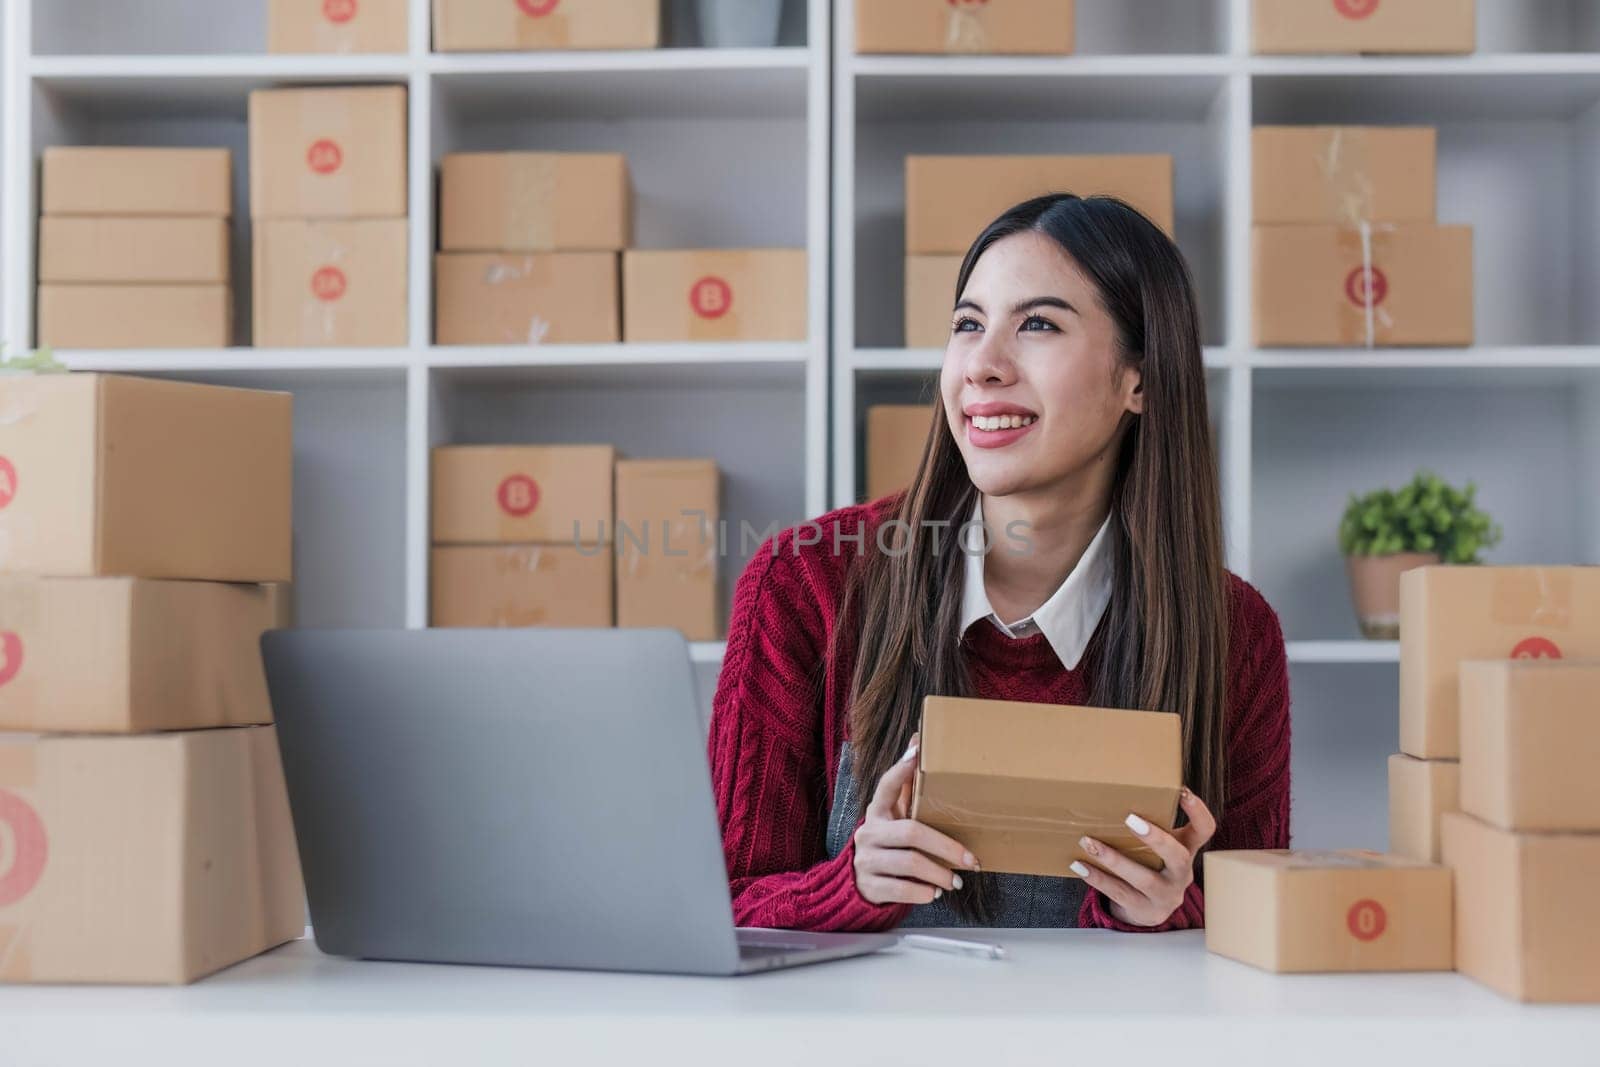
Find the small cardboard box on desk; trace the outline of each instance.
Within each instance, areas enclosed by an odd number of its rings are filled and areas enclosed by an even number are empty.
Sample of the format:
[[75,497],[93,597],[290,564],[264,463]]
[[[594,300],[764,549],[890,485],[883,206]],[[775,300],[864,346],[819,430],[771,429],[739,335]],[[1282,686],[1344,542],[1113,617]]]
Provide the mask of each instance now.
[[1073,861],[1095,862],[1078,844],[1089,835],[1148,867],[1160,869],[1161,859],[1123,822],[1131,812],[1169,831],[1174,824],[1182,784],[1180,718],[1172,714],[1023,702],[929,696],[923,701],[919,763],[913,794],[912,817],[954,838],[973,852],[987,871],[1071,877]]
[[1451,872],[1445,866],[1363,850],[1309,851],[1279,850],[1238,850],[1205,853],[1206,941],[1209,951],[1276,972],[1397,971],[1448,970],[1452,968],[1452,921]]
[[1600,688],[1600,660],[1545,659],[1463,662],[1460,667],[1461,812],[1443,816],[1443,857],[1456,871],[1457,907],[1456,953],[1458,969],[1503,994],[1520,1000],[1600,1003],[1600,923],[1594,916],[1595,885],[1600,883],[1600,779],[1594,771],[1600,755],[1600,717],[1594,704]]

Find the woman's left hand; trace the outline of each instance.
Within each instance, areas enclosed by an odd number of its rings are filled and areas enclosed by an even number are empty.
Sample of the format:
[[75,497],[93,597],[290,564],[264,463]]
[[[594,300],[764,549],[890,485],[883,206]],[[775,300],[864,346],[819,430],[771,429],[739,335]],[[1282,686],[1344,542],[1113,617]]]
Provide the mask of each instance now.
[[1072,869],[1109,899],[1111,915],[1122,922],[1140,926],[1159,926],[1182,906],[1188,888],[1193,882],[1194,857],[1216,831],[1216,820],[1202,800],[1186,788],[1180,794],[1180,805],[1189,823],[1170,833],[1130,813],[1126,823],[1164,861],[1163,871],[1149,869],[1096,839],[1084,836],[1079,843],[1092,859],[1095,866],[1075,861]]

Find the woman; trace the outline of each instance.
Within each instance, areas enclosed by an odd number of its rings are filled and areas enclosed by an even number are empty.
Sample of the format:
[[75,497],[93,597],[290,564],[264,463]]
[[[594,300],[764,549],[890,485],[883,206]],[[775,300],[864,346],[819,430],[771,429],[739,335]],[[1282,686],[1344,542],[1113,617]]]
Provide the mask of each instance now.
[[[1220,510],[1195,300],[1188,270],[1173,243],[1143,215],[1114,198],[1059,195],[1032,199],[1006,212],[980,235],[962,262],[935,420],[910,489],[782,532],[755,555],[738,583],[709,745],[736,919],[740,925],[832,930],[881,930],[900,925],[1091,926],[1128,930],[1202,926],[1199,849],[1287,847],[1289,835],[1289,701],[1284,646],[1277,617],[1255,589],[1223,569]],[[1077,879],[981,873],[982,856],[908,816],[920,703],[930,694],[1174,711],[1182,715],[1186,781],[1178,828],[1170,834],[1130,814],[1129,825],[1165,860],[1158,873],[1087,837]]]

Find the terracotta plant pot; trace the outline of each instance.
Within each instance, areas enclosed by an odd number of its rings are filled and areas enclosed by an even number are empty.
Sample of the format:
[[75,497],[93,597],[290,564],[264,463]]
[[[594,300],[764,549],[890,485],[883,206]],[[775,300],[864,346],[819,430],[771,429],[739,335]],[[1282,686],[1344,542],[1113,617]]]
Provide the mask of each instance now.
[[1393,640],[1399,637],[1400,573],[1416,567],[1440,563],[1437,553],[1400,553],[1380,556],[1347,556],[1346,560],[1353,602],[1363,636],[1370,639]]

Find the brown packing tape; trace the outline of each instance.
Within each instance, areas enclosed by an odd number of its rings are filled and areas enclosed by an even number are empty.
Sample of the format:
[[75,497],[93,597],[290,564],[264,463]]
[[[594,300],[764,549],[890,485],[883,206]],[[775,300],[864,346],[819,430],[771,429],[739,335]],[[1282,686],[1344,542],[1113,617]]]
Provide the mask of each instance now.
[[506,159],[505,188],[508,232],[505,236],[508,249],[548,251],[556,248],[554,208],[558,181],[559,160],[551,155],[533,159],[519,159],[512,157]]
[[1362,220],[1356,226],[1339,229],[1336,239],[1338,247],[1352,264],[1335,298],[1339,303],[1340,339],[1343,344],[1374,348],[1378,331],[1391,329],[1394,324],[1391,310],[1386,304],[1388,282],[1378,261],[1387,250],[1395,227],[1387,223],[1372,223]]
[[1495,623],[1515,626],[1528,625],[1551,629],[1570,629],[1573,620],[1572,599],[1572,576],[1555,568],[1516,568],[1501,570],[1495,576],[1491,590],[1490,615]]
[[947,16],[944,43],[948,52],[989,52],[988,36],[981,10],[971,10],[957,4],[950,7]]
[[569,46],[571,35],[569,17],[565,12],[555,11],[540,15],[530,14],[519,7],[516,12],[517,26],[516,34],[518,45],[524,49],[563,49]]

